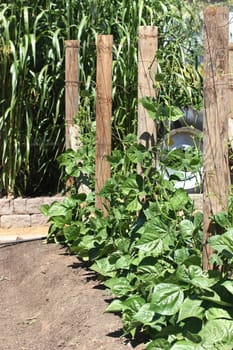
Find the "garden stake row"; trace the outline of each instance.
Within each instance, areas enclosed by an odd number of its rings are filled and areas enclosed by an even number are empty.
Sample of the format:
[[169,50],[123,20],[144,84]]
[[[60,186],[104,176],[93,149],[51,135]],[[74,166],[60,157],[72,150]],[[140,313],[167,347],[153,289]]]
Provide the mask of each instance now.
[[[228,120],[230,115],[229,90],[229,62],[228,21],[229,15],[227,7],[209,7],[204,14],[204,44],[205,48],[204,87],[205,116],[204,121],[204,172],[203,195],[204,221],[203,248],[203,269],[212,267],[209,263],[212,253],[207,243],[208,238],[214,233],[215,228],[210,225],[210,216],[226,210],[230,184],[227,147],[228,141]],[[113,35],[98,35],[97,40],[96,111],[96,172],[95,179],[96,207],[102,210],[107,215],[106,202],[97,195],[110,175],[110,165],[106,159],[111,153],[111,127],[112,105],[112,55]],[[156,127],[154,121],[150,119],[146,110],[140,103],[140,99],[144,96],[155,98],[156,92],[153,85],[157,69],[156,54],[158,43],[158,28],[153,26],[140,26],[139,31],[138,54],[138,141],[148,147],[154,145],[156,141]],[[67,147],[71,146],[70,136],[73,132],[69,132],[73,126],[73,118],[78,110],[78,76],[77,65],[78,41],[66,41],[66,101]],[[76,136],[79,140],[78,130]]]

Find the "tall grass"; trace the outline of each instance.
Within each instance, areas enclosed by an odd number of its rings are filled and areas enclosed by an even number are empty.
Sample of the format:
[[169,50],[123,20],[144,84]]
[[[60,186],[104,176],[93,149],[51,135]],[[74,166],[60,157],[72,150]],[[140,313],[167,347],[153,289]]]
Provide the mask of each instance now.
[[50,8],[42,10],[35,3],[25,7],[24,1],[0,5],[0,74],[1,78],[0,97],[0,154],[2,167],[1,174],[1,187],[2,193],[15,194],[25,194],[43,192],[44,188],[49,184],[57,183],[58,173],[53,169],[56,156],[63,150],[64,137],[62,112],[63,108],[63,63],[62,40],[59,35],[60,29],[55,27]]
[[[161,35],[159,39],[160,46],[166,56],[166,49],[173,50],[175,46],[178,52],[181,46],[177,39],[169,37],[170,46],[168,47],[166,38],[182,24],[184,33],[182,40],[183,51],[191,51],[189,46],[195,18],[195,25],[199,25],[194,7],[188,9],[185,1],[171,0],[101,0],[60,0],[56,1],[42,0],[11,0],[0,4],[0,157],[1,161],[0,190],[2,194],[35,195],[57,191],[60,172],[55,160],[64,148],[64,39],[79,39],[81,43],[80,54],[80,102],[93,121],[95,117],[95,96],[96,38],[97,34],[114,34],[113,89],[113,131],[114,145],[118,144],[125,135],[136,130],[137,110],[137,33],[139,25],[159,25]],[[165,58],[161,62],[161,69],[166,70]],[[176,59],[175,53],[171,59],[174,64]]]

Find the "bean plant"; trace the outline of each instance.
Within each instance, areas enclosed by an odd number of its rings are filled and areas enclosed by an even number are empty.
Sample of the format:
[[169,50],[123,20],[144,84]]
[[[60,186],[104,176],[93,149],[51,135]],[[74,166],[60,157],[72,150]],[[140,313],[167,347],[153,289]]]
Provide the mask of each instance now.
[[[182,349],[195,350],[232,349],[233,335],[233,278],[233,255],[232,246],[233,240],[232,199],[229,206],[229,212],[220,213],[212,218],[213,222],[221,227],[222,235],[216,235],[209,239],[209,243],[216,251],[211,260],[217,270],[209,271],[202,271],[202,213],[195,210],[193,202],[185,190],[175,188],[176,179],[165,179],[153,164],[154,149],[146,149],[143,145],[137,144],[134,134],[129,134],[124,140],[124,150],[115,149],[108,159],[112,168],[112,175],[99,193],[105,201],[108,215],[104,216],[101,210],[95,207],[93,182],[90,181],[91,192],[87,194],[73,190],[70,197],[66,197],[63,203],[54,202],[51,206],[46,205],[41,209],[50,222],[48,241],[57,241],[67,246],[69,252],[76,255],[95,272],[103,285],[111,291],[114,300],[107,306],[106,311],[121,315],[123,324],[124,335],[144,344],[146,350],[178,350]],[[87,140],[83,150],[68,152],[61,157],[61,165],[68,171],[67,176],[76,175],[78,180],[81,173],[85,173],[87,177],[92,178],[93,174],[89,165],[93,161],[92,146]],[[143,171],[143,176],[137,174],[138,163]],[[81,154],[85,155],[85,165],[79,161]],[[181,153],[179,163],[185,157]],[[77,160],[75,168],[73,160]],[[90,163],[86,160],[90,156]],[[187,167],[186,161],[183,166]]]

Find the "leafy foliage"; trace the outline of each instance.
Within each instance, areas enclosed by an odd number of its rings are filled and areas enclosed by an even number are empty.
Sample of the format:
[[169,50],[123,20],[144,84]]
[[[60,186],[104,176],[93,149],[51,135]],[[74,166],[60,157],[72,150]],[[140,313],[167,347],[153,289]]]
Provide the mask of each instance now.
[[[108,216],[104,217],[101,211],[95,208],[93,194],[72,194],[71,198],[66,198],[63,204],[55,203],[50,206],[44,206],[43,211],[51,222],[49,238],[65,244],[83,261],[87,261],[113,295],[114,299],[107,308],[107,312],[121,313],[125,334],[129,334],[133,337],[138,336],[148,339],[147,349],[230,349],[232,342],[233,284],[229,271],[202,271],[201,265],[202,235],[202,214],[198,211],[195,215],[192,201],[187,193],[182,189],[175,189],[173,180],[165,180],[153,166],[153,151],[132,142],[133,136],[129,134],[124,143],[124,151],[115,150],[109,160],[112,166],[112,177],[107,181],[100,194],[109,201]],[[226,251],[231,254],[232,248],[225,239],[231,232],[229,227],[225,235],[213,237],[210,242],[220,256]],[[139,162],[145,171],[143,177],[137,174],[136,167]],[[219,222],[224,220],[216,217]],[[214,336],[209,336],[212,331]]]

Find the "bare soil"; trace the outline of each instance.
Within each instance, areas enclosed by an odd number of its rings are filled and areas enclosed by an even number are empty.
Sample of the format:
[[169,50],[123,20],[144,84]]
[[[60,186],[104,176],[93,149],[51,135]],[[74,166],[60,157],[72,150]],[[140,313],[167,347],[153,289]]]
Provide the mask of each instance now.
[[[98,350],[125,350],[133,349],[132,344],[122,336],[122,325],[119,317],[112,314],[104,313],[107,303],[112,299],[108,291],[102,287],[90,270],[86,269],[80,261],[74,256],[67,255],[66,250],[57,244],[45,244],[42,240],[14,245],[0,245],[0,350]],[[136,346],[134,350],[141,350],[142,346]]]

